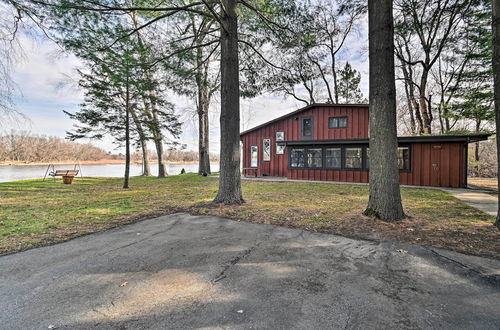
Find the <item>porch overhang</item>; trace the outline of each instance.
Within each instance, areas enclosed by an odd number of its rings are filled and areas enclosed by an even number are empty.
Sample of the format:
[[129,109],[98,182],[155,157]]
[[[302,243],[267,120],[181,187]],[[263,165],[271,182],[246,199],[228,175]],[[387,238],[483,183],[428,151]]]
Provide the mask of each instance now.
[[[494,134],[486,134],[455,135],[418,136],[408,136],[398,137],[398,144],[419,143],[472,143],[486,140]],[[336,139],[314,140],[296,140],[277,142],[278,144],[288,146],[313,145],[368,145],[370,140],[367,138],[356,138],[354,139]]]

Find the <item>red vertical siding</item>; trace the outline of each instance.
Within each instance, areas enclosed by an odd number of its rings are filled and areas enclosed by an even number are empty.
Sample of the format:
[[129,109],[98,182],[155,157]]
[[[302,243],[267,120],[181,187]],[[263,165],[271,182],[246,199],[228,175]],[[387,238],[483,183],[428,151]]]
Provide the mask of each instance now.
[[[250,146],[255,145],[259,147],[258,166],[258,175],[264,175],[286,177],[294,179],[340,181],[349,182],[368,182],[369,176],[368,171],[319,170],[288,170],[288,158],[289,150],[285,147],[285,153],[281,155],[276,155],[276,132],[284,132],[286,141],[301,140],[301,117],[313,117],[314,127],[312,140],[368,138],[368,106],[349,106],[323,105],[314,107],[259,128],[242,136],[243,148],[243,168],[250,168]],[[438,144],[426,143],[413,143],[411,147],[411,171],[400,173],[400,183],[411,185],[463,187],[465,183],[464,164],[464,143],[442,143]],[[348,128],[328,129],[328,117],[348,116]],[[271,140],[271,162],[263,162],[263,141],[266,137]],[[439,145],[440,149],[432,147]]]

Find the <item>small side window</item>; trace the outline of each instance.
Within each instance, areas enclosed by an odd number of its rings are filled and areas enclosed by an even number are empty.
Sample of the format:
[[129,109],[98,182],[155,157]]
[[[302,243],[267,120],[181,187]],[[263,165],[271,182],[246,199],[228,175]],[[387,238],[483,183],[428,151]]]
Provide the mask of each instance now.
[[263,161],[271,161],[271,139],[263,139]]
[[397,156],[398,164],[398,168],[401,170],[410,170],[410,150],[408,146],[403,146],[405,147],[398,147]]
[[258,146],[251,146],[251,162],[250,166],[253,167],[258,167]]

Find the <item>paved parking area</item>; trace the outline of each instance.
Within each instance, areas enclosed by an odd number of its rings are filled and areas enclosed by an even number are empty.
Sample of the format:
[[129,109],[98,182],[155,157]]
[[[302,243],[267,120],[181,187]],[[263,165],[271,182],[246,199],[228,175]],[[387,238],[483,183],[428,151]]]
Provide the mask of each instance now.
[[174,214],[79,238],[64,243],[0,257],[0,328],[11,329],[147,329],[151,328],[184,329],[327,329],[409,329],[420,328],[459,329],[500,329],[500,279],[494,273],[500,269],[500,261],[467,256],[447,251],[439,251],[422,247],[365,241],[272,226],[240,222],[213,217],[196,217],[183,214]]

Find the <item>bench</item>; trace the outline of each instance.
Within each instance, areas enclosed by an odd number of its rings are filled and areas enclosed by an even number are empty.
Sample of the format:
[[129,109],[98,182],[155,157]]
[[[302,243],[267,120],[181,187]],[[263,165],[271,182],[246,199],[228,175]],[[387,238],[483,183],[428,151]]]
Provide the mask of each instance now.
[[55,170],[57,171],[52,171],[47,174],[55,179],[55,177],[59,176],[63,177],[63,182],[66,184],[71,184],[73,180],[74,177],[78,175],[79,171],[80,170]]
[[250,175],[249,174],[248,172],[254,171],[253,172],[254,176],[256,177],[258,176],[258,172],[259,168],[255,167],[251,167],[249,168],[243,168],[243,174],[245,177]]

